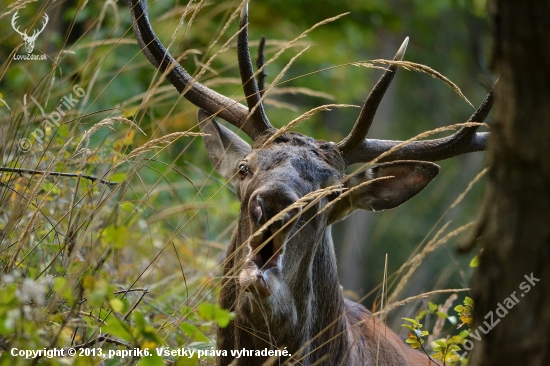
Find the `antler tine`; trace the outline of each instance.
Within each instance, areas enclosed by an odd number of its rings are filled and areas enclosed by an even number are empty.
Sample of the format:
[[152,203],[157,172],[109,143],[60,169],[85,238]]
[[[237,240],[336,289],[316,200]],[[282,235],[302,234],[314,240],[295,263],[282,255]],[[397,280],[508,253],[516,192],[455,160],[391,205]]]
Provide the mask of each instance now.
[[265,87],[265,79],[267,75],[265,68],[263,68],[265,62],[265,58],[264,51],[266,43],[266,38],[264,35],[260,40],[257,59],[256,63],[256,67],[262,71],[257,75],[257,79],[258,87],[260,92],[260,96],[263,96]]
[[239,27],[241,30],[238,36],[237,44],[238,62],[243,87],[249,111],[253,110],[253,113],[249,117],[252,121],[252,123],[266,130],[273,128],[266,115],[261,99],[259,88],[254,77],[254,72],[248,45],[248,4],[245,4],[241,12],[240,17]]
[[[456,156],[468,153],[486,150],[489,133],[477,133],[478,126],[471,127],[463,127],[451,136],[437,139],[419,141],[415,141],[400,148],[394,152],[378,161],[379,162],[384,162],[400,160],[411,160],[434,161],[444,160]],[[346,160],[348,164],[371,161],[397,145],[403,143],[403,141],[365,139],[362,144],[346,156]],[[483,122],[493,106],[493,90],[491,90],[482,103],[467,122]]]
[[159,71],[164,73],[168,70],[166,77],[187,100],[212,115],[217,115],[240,129],[254,140],[266,130],[247,120],[248,114],[247,108],[241,104],[206,87],[199,83],[194,81],[187,71],[172,57],[162,44],[154,32],[148,19],[147,0],[127,0],[131,12],[133,23],[133,29],[139,45],[146,57]]
[[[356,148],[361,145],[368,133],[378,107],[386,91],[394,77],[398,67],[395,65],[391,65],[384,73],[372,90],[366,99],[360,114],[348,136],[341,141],[338,146],[346,159],[348,154]],[[409,40],[407,36],[393,59],[400,62],[403,59]]]

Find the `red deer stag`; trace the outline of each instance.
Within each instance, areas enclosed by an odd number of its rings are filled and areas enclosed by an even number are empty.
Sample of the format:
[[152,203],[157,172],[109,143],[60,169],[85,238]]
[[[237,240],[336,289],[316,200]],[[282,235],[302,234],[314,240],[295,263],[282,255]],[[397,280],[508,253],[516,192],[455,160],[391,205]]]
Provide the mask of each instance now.
[[[293,132],[280,132],[271,125],[264,111],[248,48],[247,21],[247,5],[242,9],[237,46],[239,68],[248,108],[196,82],[166,50],[156,36],[148,20],[146,0],[128,0],[133,18],[133,28],[140,47],[151,63],[162,72],[184,97],[199,107],[198,117],[201,130],[209,135],[204,137],[207,153],[216,170],[233,184],[241,204],[238,225],[227,252],[220,301],[222,307],[235,312],[235,317],[228,327],[218,330],[217,347],[226,350],[279,350],[278,358],[269,364],[330,365],[427,365],[433,362],[424,354],[410,348],[394,333],[359,304],[344,299],[339,283],[330,226],[357,209],[377,211],[396,207],[420,192],[438,173],[439,167],[431,162],[485,149],[489,133],[476,133],[477,127],[465,127],[445,138],[412,142],[382,158],[383,163],[352,176],[345,176],[345,170],[350,164],[370,161],[400,143],[396,141],[365,139],[377,108],[396,71],[396,66],[390,66],[370,93],[350,134],[340,143],[321,141]],[[262,365],[269,357],[229,357],[218,357],[217,365]],[[222,118],[243,131],[253,140],[252,146],[214,120],[213,115]],[[492,105],[492,97],[490,93],[469,121],[483,122]],[[407,39],[394,57],[402,60],[407,44]],[[292,356],[279,355],[284,348]]]

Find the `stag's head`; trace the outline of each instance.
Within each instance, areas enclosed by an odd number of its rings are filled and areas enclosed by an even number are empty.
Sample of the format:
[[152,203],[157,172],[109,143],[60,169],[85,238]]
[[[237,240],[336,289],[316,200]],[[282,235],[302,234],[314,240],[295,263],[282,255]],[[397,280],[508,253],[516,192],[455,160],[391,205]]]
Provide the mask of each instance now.
[[[374,140],[366,138],[377,108],[397,69],[395,65],[389,67],[370,93],[350,134],[339,143],[316,140],[298,133],[277,131],[269,122],[262,104],[262,91],[255,79],[248,47],[247,23],[248,19],[246,4],[241,13],[237,49],[240,72],[248,108],[197,83],[170,55],[157,38],[148,21],[146,0],[129,0],[134,22],[134,31],[145,55],[187,99],[199,107],[198,119],[201,130],[209,135],[204,138],[209,157],[216,170],[234,185],[241,204],[238,234],[249,250],[243,266],[235,266],[241,287],[261,298],[266,298],[278,293],[284,293],[302,264],[307,265],[319,243],[328,241],[322,240],[330,224],[342,219],[357,209],[376,211],[393,208],[403,203],[421,191],[436,176],[439,167],[431,162],[474,151],[485,150],[488,134],[476,132],[477,126],[463,128],[449,137],[412,143],[392,151],[402,141]],[[252,146],[215,120],[213,116],[219,116],[246,133],[253,141]],[[490,93],[469,121],[482,122],[492,106],[492,97]],[[366,163],[380,157],[378,166],[358,170],[349,176],[345,174],[347,167],[355,163]],[[407,38],[393,59],[402,60],[408,43]]]
[[399,161],[381,164],[373,168],[361,170],[350,176],[346,176],[345,171],[347,166],[345,156],[338,144],[314,139],[295,132],[278,133],[271,129],[256,138],[252,146],[232,132],[219,124],[203,111],[199,111],[199,120],[203,121],[200,129],[208,135],[205,139],[208,154],[217,171],[232,183],[241,203],[239,223],[240,236],[248,247],[248,255],[238,276],[243,290],[267,297],[281,290],[284,295],[287,291],[283,278],[288,278],[315,253],[316,245],[321,242],[329,225],[345,217],[356,209],[376,211],[396,207],[421,191],[438,173],[438,166],[430,162],[412,161]]
[[25,46],[27,53],[32,53],[34,49],[36,40],[38,36],[42,33],[46,26],[48,22],[49,18],[47,14],[43,14],[43,21],[42,26],[40,30],[34,30],[31,36],[27,35],[27,29],[23,32],[19,31],[19,26],[16,25],[16,21],[19,16],[17,10],[12,17],[11,23],[13,28],[17,33],[21,35],[22,38],[25,43]]

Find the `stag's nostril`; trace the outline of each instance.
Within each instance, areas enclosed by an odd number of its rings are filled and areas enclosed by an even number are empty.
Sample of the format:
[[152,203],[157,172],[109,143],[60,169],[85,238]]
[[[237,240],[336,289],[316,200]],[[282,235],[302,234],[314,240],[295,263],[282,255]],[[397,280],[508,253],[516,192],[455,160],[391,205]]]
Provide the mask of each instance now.
[[257,196],[251,200],[250,207],[250,213],[252,217],[252,218],[257,224],[261,224],[265,223],[266,220],[265,215],[265,208],[264,203],[260,196],[259,195]]
[[[289,195],[281,194],[277,194],[276,190],[267,192],[263,190],[257,192],[251,196],[249,203],[249,213],[251,221],[258,225],[262,225],[264,224],[274,217],[278,215],[289,206],[297,200]],[[293,209],[285,213],[279,221],[279,225],[287,223],[301,211],[298,207]]]
[[282,220],[282,224],[284,225],[301,212],[301,208],[297,207],[290,210],[286,213]]

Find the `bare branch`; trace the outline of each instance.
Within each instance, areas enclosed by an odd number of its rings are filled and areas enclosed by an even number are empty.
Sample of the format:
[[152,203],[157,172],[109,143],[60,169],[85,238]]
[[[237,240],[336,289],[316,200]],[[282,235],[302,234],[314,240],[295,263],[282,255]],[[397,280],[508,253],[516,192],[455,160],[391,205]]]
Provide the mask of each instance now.
[[11,172],[20,174],[43,175],[47,175],[63,177],[77,178],[79,177],[90,180],[93,182],[98,182],[110,186],[114,186],[120,184],[119,182],[114,182],[102,179],[94,176],[71,173],[54,172],[48,171],[37,170],[16,168],[0,167],[0,172]]

